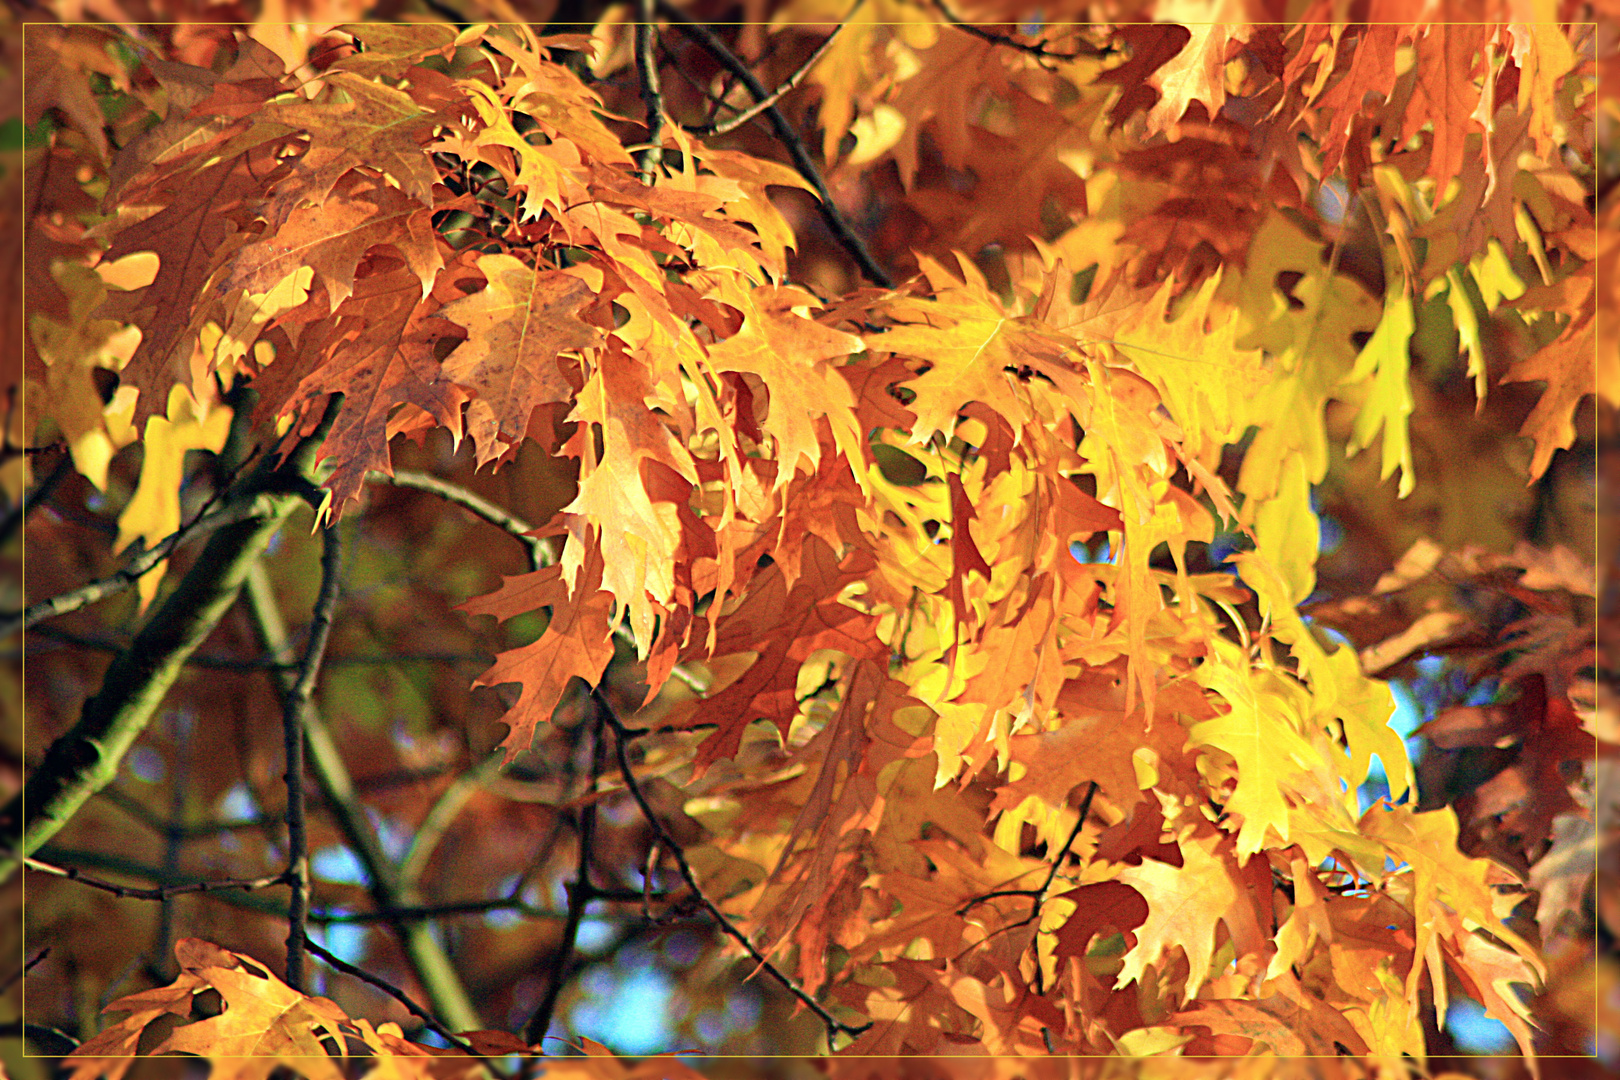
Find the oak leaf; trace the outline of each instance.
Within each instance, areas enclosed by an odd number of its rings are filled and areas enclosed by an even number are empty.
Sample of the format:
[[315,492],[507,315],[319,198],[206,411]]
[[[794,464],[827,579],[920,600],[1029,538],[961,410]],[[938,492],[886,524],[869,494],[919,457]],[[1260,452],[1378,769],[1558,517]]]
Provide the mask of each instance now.
[[714,370],[751,372],[761,377],[770,392],[770,413],[765,425],[778,442],[776,487],[787,484],[803,461],[813,474],[821,457],[821,443],[813,423],[817,415],[827,418],[835,442],[860,479],[864,477],[864,441],[855,414],[855,400],[849,384],[831,362],[866,350],[861,338],[832,329],[795,312],[796,308],[810,309],[817,304],[812,296],[796,288],[764,286],[754,289],[729,288],[717,294],[744,314],[740,330],[709,349],[709,361]]
[[438,297],[422,300],[418,275],[408,267],[398,264],[360,279],[354,291],[330,318],[328,337],[318,342],[308,333],[295,353],[278,357],[269,370],[277,382],[285,381],[276,368],[285,364],[301,375],[283,407],[313,412],[329,393],[343,393],[344,401],[319,455],[334,460],[335,467],[325,483],[337,511],[360,494],[369,471],[393,472],[388,446],[390,420],[402,403],[422,409],[459,441],[462,428],[461,406],[465,396],[435,359],[439,341],[455,329],[439,317]]
[[[535,271],[516,257],[505,254],[486,254],[475,263],[488,282],[483,290],[445,304],[438,315],[467,329],[468,336],[444,361],[445,376],[468,389],[493,412],[496,435],[512,444],[522,439],[534,409],[545,403],[570,401],[579,387],[562,354],[591,347],[601,340],[601,330],[580,319],[578,313],[594,300],[590,286],[582,277],[557,270]],[[481,462],[494,457],[500,452],[488,441],[478,447]]]
[[1534,440],[1535,448],[1530,470],[1531,480],[1541,477],[1546,471],[1556,450],[1569,447],[1575,440],[1574,412],[1583,398],[1595,390],[1596,319],[1589,308],[1555,340],[1527,358],[1516,362],[1502,378],[1504,382],[1544,381],[1547,386],[1520,430],[1520,434]]
[[552,566],[514,578],[506,578],[497,592],[465,602],[459,609],[471,614],[492,614],[502,620],[550,606],[552,614],[544,632],[534,643],[501,653],[492,666],[474,682],[475,686],[495,686],[504,683],[521,683],[520,697],[502,717],[510,730],[499,745],[504,751],[507,764],[530,747],[537,726],[548,721],[575,676],[594,686],[613,654],[612,627],[613,596],[599,588],[602,564],[598,557],[587,564],[583,578],[576,583],[571,595],[560,566]]
[[[1239,870],[1232,857],[1231,840],[1211,831],[1180,839],[1181,867],[1174,867],[1154,859],[1144,859],[1140,865],[1123,867],[1115,879],[1141,893],[1148,903],[1148,917],[1135,932],[1137,944],[1127,952],[1115,986],[1120,987],[1143,976],[1148,965],[1157,964],[1166,950],[1178,946],[1185,951],[1189,967],[1184,993],[1190,1001],[1211,974],[1210,963],[1215,952],[1217,924],[1224,923],[1237,957],[1268,961],[1268,937],[1261,928],[1258,902],[1269,893],[1269,869],[1256,862],[1246,871]],[[1258,868],[1268,884],[1256,892],[1254,871]],[[1259,970],[1249,972],[1257,978]]]
[[[858,550],[840,561],[830,547],[817,536],[805,540],[800,579],[788,590],[782,571],[772,565],[757,576],[739,604],[718,621],[716,656],[747,654],[755,658],[736,680],[702,698],[675,706],[665,721],[679,727],[700,721],[718,726],[699,746],[694,766],[701,773],[719,758],[732,756],[740,745],[745,727],[756,719],[769,720],[784,736],[798,711],[796,692],[799,667],[816,649],[835,648],[852,658],[880,659],[887,653],[871,633],[873,617],[839,602],[838,591],[871,567],[871,556]],[[707,636],[707,627],[694,628],[694,640]],[[716,618],[713,613],[698,619],[700,624]]]
[[296,161],[286,193],[306,202],[321,203],[344,173],[360,167],[379,170],[397,182],[404,194],[422,205],[432,205],[431,187],[439,177],[423,148],[440,118],[420,105],[406,92],[348,71],[337,70],[323,75],[324,90],[315,100],[273,101],[263,107],[259,119],[310,133],[308,148]]

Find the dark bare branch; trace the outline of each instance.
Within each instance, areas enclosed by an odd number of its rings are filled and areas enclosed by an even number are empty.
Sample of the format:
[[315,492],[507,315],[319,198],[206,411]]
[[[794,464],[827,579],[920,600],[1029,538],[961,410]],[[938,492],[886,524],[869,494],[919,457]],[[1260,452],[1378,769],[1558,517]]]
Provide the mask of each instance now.
[[301,992],[305,985],[304,951],[310,891],[306,821],[303,714],[310,701],[332,627],[332,618],[338,596],[341,559],[341,538],[337,527],[329,524],[323,531],[322,579],[313,614],[307,645],[291,686],[283,699],[283,741],[286,769],[287,804],[288,864],[285,876],[291,890],[287,944],[286,983]]
[[231,890],[251,891],[285,883],[287,879],[285,872],[257,878],[243,879],[206,880],[147,888],[130,887],[86,875],[75,867],[64,867],[32,857],[26,857],[22,860],[26,869],[68,879],[122,898],[162,901],[176,895]]
[[662,162],[662,139],[664,124],[663,101],[656,55],[658,33],[654,17],[654,0],[638,0],[639,19],[635,27],[635,59],[641,99],[644,106],[648,133],[647,146],[637,153],[637,161],[643,181],[650,185],[656,182],[659,167]]
[[[835,26],[826,39],[822,41],[807,59],[774,90],[734,116],[722,121],[698,128],[687,128],[691,133],[705,137],[724,135],[753,120],[778,103],[780,99],[800,84],[833,44],[847,24],[847,20]],[[857,0],[849,15],[853,15],[866,0]]]
[[989,43],[1014,49],[1043,60],[1071,60],[1103,57],[1112,54],[1112,49],[1096,47],[1081,41],[1071,53],[1056,52],[1048,48],[1044,42],[1024,42],[1010,36],[989,31],[978,25],[961,19],[943,0],[935,0],[935,5],[949,24]]
[[691,891],[698,906],[710,916],[723,933],[737,942],[757,966],[815,1014],[824,1024],[828,1033],[829,1049],[838,1033],[857,1036],[873,1026],[871,1021],[861,1025],[849,1025],[835,1017],[818,1001],[770,961],[703,891],[682,847],[668,831],[647,800],[636,777],[629,758],[624,726],[616,712],[598,688],[592,688],[592,696],[602,716],[615,731],[615,752],[622,777],[658,842],[668,851],[683,881]]
[[[802,140],[775,105],[767,105],[763,113],[771,123],[776,137],[788,151],[796,168],[817,192],[819,211],[837,240],[869,279],[886,289],[894,286],[891,276],[877,264],[861,239],[852,229],[839,211],[825,182]],[[665,0],[656,0],[657,12],[705,50],[719,63],[739,79],[758,103],[764,101],[770,94],[749,69],[711,30]]]
[[[360,980],[393,998],[451,1045],[474,1057],[480,1056],[472,1045],[453,1032],[402,990],[383,979],[345,961],[317,943],[310,940],[307,944],[308,950],[338,971]],[[494,1066],[486,1060],[486,1066],[495,1071]]]

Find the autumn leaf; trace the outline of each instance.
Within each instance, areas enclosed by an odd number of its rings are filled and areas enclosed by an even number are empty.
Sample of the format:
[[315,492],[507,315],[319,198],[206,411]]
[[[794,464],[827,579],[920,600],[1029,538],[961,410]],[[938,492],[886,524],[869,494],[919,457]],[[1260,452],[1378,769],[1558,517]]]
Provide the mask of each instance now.
[[[467,329],[468,337],[443,362],[446,376],[466,388],[493,413],[496,436],[515,443],[527,431],[530,415],[539,404],[568,401],[578,388],[566,367],[562,353],[588,348],[600,342],[601,331],[580,319],[577,313],[592,301],[590,285],[581,277],[554,270],[535,271],[511,255],[497,254],[481,256],[476,265],[489,281],[485,289],[443,305],[438,315]],[[478,448],[481,459],[487,461],[498,452],[487,437]]]
[[140,288],[109,295],[98,314],[105,318],[134,323],[142,330],[141,342],[123,369],[124,380],[138,391],[135,419],[138,424],[167,407],[169,388],[176,384],[191,385],[190,353],[210,307],[196,308],[206,285],[226,259],[250,240],[234,218],[259,187],[245,153],[198,170],[186,184],[168,192],[168,201],[158,212],[118,232],[103,258],[116,261],[136,252],[156,251],[161,265],[153,282]]
[[442,24],[420,23],[399,25],[383,23],[366,23],[340,25],[337,30],[350,34],[364,46],[364,50],[336,59],[327,70],[342,70],[365,76],[401,77],[408,68],[429,56],[443,53],[453,45],[457,36],[453,28]]
[[405,195],[422,205],[432,205],[431,188],[437,176],[421,149],[437,121],[432,111],[422,107],[406,92],[341,69],[325,74],[323,95],[313,101],[276,101],[264,106],[259,119],[311,134],[307,150],[296,160],[290,185],[281,197],[306,202],[321,203],[343,175],[358,166],[380,171],[396,182]]
[[[421,298],[418,277],[409,267],[396,265],[396,269],[362,277],[353,292],[330,318],[330,336],[319,344],[307,333],[298,354],[277,358],[276,364],[295,368],[296,386],[289,391],[288,402],[313,410],[330,393],[344,393],[344,403],[321,451],[324,457],[334,458],[335,466],[326,483],[336,509],[358,496],[369,471],[393,472],[388,446],[390,421],[402,403],[421,408],[459,440],[462,430],[461,405],[465,397],[436,360],[439,341],[452,329],[439,315],[443,308]],[[317,350],[313,360],[304,355]]]
[[1187,22],[1191,38],[1170,60],[1155,70],[1149,81],[1159,90],[1160,99],[1148,112],[1147,121],[1151,129],[1160,130],[1180,120],[1194,101],[1202,103],[1210,117],[1218,116],[1225,101],[1225,65],[1235,43],[1241,45],[1247,38],[1249,30],[1242,23],[1240,6],[1232,3],[1183,2],[1159,5],[1156,15],[1167,22]]
[[835,443],[855,469],[856,478],[864,476],[863,440],[854,413],[855,400],[848,385],[831,362],[866,349],[860,338],[826,327],[796,313],[793,309],[813,307],[814,298],[798,289],[765,287],[757,289],[728,291],[720,295],[743,312],[743,323],[737,333],[709,350],[709,364],[717,371],[748,371],[760,376],[773,390],[767,427],[779,440],[777,486],[788,483],[803,460],[813,473],[821,457],[821,444],[813,422],[817,415],[827,417]]
[[1516,362],[1502,378],[1504,382],[1542,381],[1547,386],[1521,428],[1521,434],[1535,441],[1535,449],[1529,472],[1532,479],[1542,476],[1549,466],[1555,451],[1570,446],[1576,438],[1572,415],[1582,399],[1594,391],[1595,319],[1588,315],[1569,325],[1558,338],[1528,358]]
[[263,293],[298,267],[311,266],[326,289],[329,305],[336,309],[353,290],[357,265],[373,245],[390,244],[421,280],[423,294],[429,290],[443,263],[430,222],[431,212],[451,208],[445,203],[431,210],[411,200],[380,179],[352,172],[343,175],[320,206],[294,208],[280,227],[236,255],[222,283],[226,289],[241,288],[250,294]]
[[1116,980],[1117,987],[1143,977],[1148,965],[1157,965],[1167,948],[1179,947],[1185,952],[1189,968],[1184,993],[1190,1001],[1211,974],[1217,924],[1224,924],[1238,956],[1264,958],[1266,938],[1260,927],[1254,887],[1254,865],[1247,871],[1240,870],[1230,858],[1229,840],[1209,832],[1178,841],[1183,862],[1179,868],[1154,859],[1144,859],[1140,865],[1123,867],[1115,879],[1140,893],[1148,904],[1148,917],[1135,932],[1137,944],[1125,954],[1124,965]]
[[701,771],[720,758],[735,754],[747,725],[755,719],[767,719],[785,732],[797,710],[796,689],[799,667],[816,649],[837,648],[853,658],[879,658],[884,650],[869,637],[870,617],[838,601],[838,590],[861,571],[864,560],[857,555],[840,564],[832,549],[817,537],[806,540],[800,578],[789,591],[780,571],[772,566],[757,577],[744,599],[721,623],[714,655],[752,654],[754,658],[736,680],[709,695],[673,709],[666,721],[681,727],[698,720],[718,726],[701,744],[694,765]]
[[510,730],[500,744],[509,763],[530,747],[537,726],[547,722],[575,676],[594,684],[614,652],[611,640],[613,597],[599,588],[601,565],[599,561],[585,567],[585,575],[570,592],[559,566],[547,567],[519,578],[507,579],[496,593],[467,602],[460,607],[471,615],[492,614],[503,620],[545,607],[552,608],[545,632],[532,644],[503,652],[474,685],[495,686],[505,683],[521,683],[520,697],[502,718]]
[[[192,400],[184,388],[177,386],[171,392],[167,417],[154,416],[148,419],[143,440],[143,458],[139,483],[118,520],[118,536],[113,550],[120,551],[139,538],[151,549],[180,528],[181,510],[179,494],[186,452],[194,450],[220,451],[231,429],[232,410],[214,402],[209,408]],[[140,606],[143,611],[157,593],[164,576],[164,562],[136,582]]]

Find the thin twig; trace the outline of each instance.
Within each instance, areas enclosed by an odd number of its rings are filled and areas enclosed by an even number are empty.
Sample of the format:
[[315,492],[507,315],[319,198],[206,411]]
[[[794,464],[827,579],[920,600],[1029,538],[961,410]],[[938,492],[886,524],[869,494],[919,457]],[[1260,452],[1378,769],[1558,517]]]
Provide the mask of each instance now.
[[1098,788],[1097,781],[1091,781],[1081,803],[1078,819],[1067,839],[1048,868],[1046,878],[1040,887],[1027,889],[997,890],[971,899],[957,911],[958,916],[964,915],[974,907],[995,898],[1012,897],[1029,897],[1032,901],[1031,914],[1011,927],[1024,925],[1038,917],[1046,895],[1060,868],[1087,821],[1091,805]]
[[2,983],[0,983],[0,994],[7,992],[27,975],[32,969],[49,956],[52,947],[47,945]]
[[281,884],[288,880],[285,872],[257,878],[243,879],[206,880],[152,888],[138,888],[120,885],[84,874],[75,867],[63,867],[32,857],[24,857],[23,864],[28,869],[68,879],[122,898],[161,901],[175,895],[236,889],[250,891]]
[[1095,47],[1083,42],[1071,53],[1060,53],[1049,50],[1043,42],[1027,43],[1008,36],[988,31],[980,26],[963,20],[952,11],[943,0],[935,0],[935,5],[949,24],[987,42],[1015,49],[1044,60],[1070,60],[1102,57],[1112,54],[1112,49]]
[[[314,941],[306,943],[309,951],[337,970],[360,980],[392,997],[451,1045],[474,1057],[481,1057],[472,1045],[449,1029],[427,1010],[412,999],[403,990],[368,972],[345,961]],[[493,1064],[485,1060],[486,1066],[495,1071]]]
[[637,153],[636,157],[643,181],[649,185],[654,184],[662,161],[662,138],[664,125],[663,104],[658,67],[655,56],[658,36],[654,15],[654,0],[638,0],[639,18],[635,27],[635,58],[641,99],[645,108],[648,146]]
[[848,23],[849,18],[861,7],[865,0],[857,0],[843,22],[836,25],[826,39],[822,41],[807,59],[774,90],[751,106],[725,121],[717,122],[701,128],[686,128],[690,133],[705,137],[725,135],[759,116],[767,109],[775,106],[780,99],[799,85],[828,50]]
[[[875,261],[860,238],[851,228],[840,213],[824,180],[801,139],[774,104],[762,110],[772,125],[776,137],[788,151],[797,169],[817,192],[819,211],[840,244],[870,280],[885,288],[894,288],[893,280]],[[741,81],[757,102],[765,101],[769,93],[748,68],[711,30],[665,0],[656,0],[657,13],[667,19]]]
[[756,965],[821,1019],[828,1032],[829,1050],[838,1032],[857,1037],[872,1026],[871,1020],[861,1025],[849,1025],[838,1019],[794,981],[772,963],[702,890],[681,846],[669,832],[647,800],[634,773],[627,751],[628,742],[622,735],[624,727],[616,712],[598,688],[592,688],[592,695],[602,716],[615,731],[615,750],[620,771],[629,790],[654,834],[655,840],[663,845],[676,865],[678,872],[700,906],[726,935],[738,942]]
[[[399,884],[395,862],[386,853],[331,731],[313,702],[306,702],[301,714],[309,766],[343,838],[363,866],[372,900],[382,909],[417,903],[419,898]],[[419,922],[392,922],[403,951],[436,1012],[464,1030],[478,1029],[482,1023],[461,978],[431,927]],[[282,660],[294,656],[270,580],[262,565],[256,565],[248,580],[245,597],[250,621],[262,649]],[[289,671],[275,671],[272,676],[279,695],[284,696],[291,691],[293,677]]]
[[47,500],[72,469],[72,458],[64,453],[54,467],[36,486],[32,491],[26,493],[21,502],[11,507],[0,521],[0,546],[10,540],[30,512]]
[[554,543],[550,537],[533,537],[534,527],[529,523],[462,486],[422,472],[401,470],[390,476],[380,473],[369,474],[369,480],[427,492],[463,508],[514,537],[528,547],[531,571],[554,564],[557,556]]
[[305,984],[306,921],[310,891],[306,821],[303,714],[310,701],[332,626],[332,617],[338,596],[342,541],[336,525],[323,528],[322,580],[314,608],[306,649],[293,682],[283,699],[283,728],[287,794],[288,867],[285,875],[291,889],[285,982],[295,990],[303,991]]
[[38,622],[73,612],[125,590],[160,564],[182,543],[205,537],[227,526],[256,516],[256,504],[251,501],[243,501],[211,513],[203,512],[153,547],[144,550],[133,558],[125,567],[106,577],[30,605],[24,609],[0,615],[0,639],[8,637],[19,628],[31,628]]
[[[531,1045],[537,1045],[545,1038],[561,992],[567,981],[579,930],[585,911],[595,892],[590,880],[590,866],[595,836],[597,804],[592,800],[579,809],[577,823],[577,852],[575,878],[566,886],[568,902],[567,915],[546,993],[524,1028],[524,1040]],[[602,707],[599,703],[588,736],[592,741],[588,791],[594,790],[601,773],[604,745]],[[597,694],[594,698],[599,702],[604,700]]]

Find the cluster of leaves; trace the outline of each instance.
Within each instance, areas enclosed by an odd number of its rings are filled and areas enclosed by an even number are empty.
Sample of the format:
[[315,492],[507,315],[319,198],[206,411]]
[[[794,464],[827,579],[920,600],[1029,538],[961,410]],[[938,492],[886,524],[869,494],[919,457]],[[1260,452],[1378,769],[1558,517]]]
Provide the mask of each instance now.
[[[479,686],[515,686],[497,730],[446,704],[467,771],[402,819],[438,830],[502,767],[549,811],[541,874],[567,886],[565,931],[534,946],[552,966],[547,992],[486,989],[530,1020],[523,1038],[485,1030],[438,1051],[279,980],[248,957],[183,937],[177,980],[111,1002],[119,1020],[78,1049],[81,1078],[123,1052],[365,1056],[402,1075],[464,1075],[541,1043],[590,901],[635,901],[720,928],[716,940],[823,1022],[831,1049],[874,1055],[1312,1055],[1423,1059],[1455,993],[1478,1000],[1529,1056],[1536,1044],[1526,992],[1548,978],[1540,945],[1579,888],[1580,800],[1605,709],[1590,672],[1591,552],[1414,550],[1363,595],[1318,595],[1321,491],[1350,504],[1356,467],[1398,497],[1422,493],[1412,434],[1446,384],[1511,415],[1492,447],[1527,438],[1517,482],[1536,481],[1619,400],[1612,329],[1597,318],[1595,34],[1573,5],[1528,23],[1333,21],[1325,3],[1291,24],[1246,11],[1128,12],[1065,4],[1020,30],[1016,5],[790,0],[723,37],[675,7],[608,8],[589,34],[542,35],[494,5],[466,25],[259,22],[28,28],[25,414],[16,441],[62,446],[77,497],[120,491],[108,560],[136,542],[151,556],[231,490],[252,443],[269,462],[318,440],[316,525],[374,528],[398,462],[466,441],[463,467],[520,476],[538,529],[486,507],[533,553],[529,572],[418,585],[467,549],[416,502],[396,529],[425,555],[402,570],[422,592],[510,624]],[[1415,778],[1383,675],[1424,654],[1499,697],[1440,713]],[[245,699],[203,739],[236,744],[257,807],[277,762]],[[100,666],[61,657],[31,737],[60,738]],[[467,853],[439,853],[442,881],[538,819],[489,796]],[[361,856],[379,909],[422,900],[390,882],[353,812],[330,829]],[[384,911],[435,1007],[457,1000],[425,974],[443,954]],[[82,524],[54,511],[29,520],[29,540],[64,550]],[[163,617],[165,564],[150,556],[136,605]],[[42,556],[45,597],[83,578],[69,558]],[[484,874],[515,876],[514,909],[534,869],[490,851]],[[270,834],[236,850],[259,871],[287,853]],[[30,833],[25,853],[72,861],[53,831]],[[108,818],[95,800],[60,835],[83,839]],[[359,725],[343,753],[357,759],[392,733]],[[38,908],[59,932],[77,918],[57,892]],[[592,843],[618,810],[634,822],[609,850]],[[329,805],[354,805],[326,762],[318,776]],[[571,822],[579,860],[545,861]],[[192,729],[176,721],[162,744],[175,762]],[[216,808],[234,782],[221,773],[197,804]],[[819,106],[806,132],[789,120],[800,101]],[[289,666],[259,614],[258,645]],[[210,451],[214,467],[188,475],[187,452]],[[359,710],[329,683],[322,707]]]

